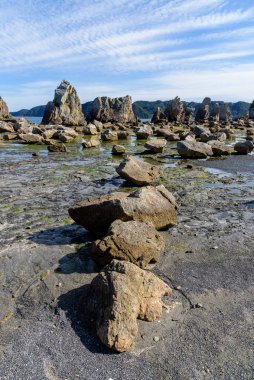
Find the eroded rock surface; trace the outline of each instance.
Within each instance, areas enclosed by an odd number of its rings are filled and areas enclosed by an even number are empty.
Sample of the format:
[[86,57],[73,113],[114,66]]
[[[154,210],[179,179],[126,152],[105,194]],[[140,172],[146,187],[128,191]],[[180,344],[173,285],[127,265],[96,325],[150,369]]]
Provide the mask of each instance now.
[[7,105],[5,101],[4,101],[2,97],[0,97],[0,120],[6,119],[10,118],[9,110]]
[[80,100],[74,87],[68,82],[64,80],[60,84],[55,91],[55,94],[53,102],[49,102],[46,107],[42,122],[42,124],[60,124],[68,126],[76,126],[85,124],[85,119],[83,114],[81,105]]
[[138,332],[137,318],[148,321],[154,321],[160,317],[162,313],[163,303],[161,299],[164,295],[169,295],[173,292],[170,287],[152,273],[142,270],[130,262],[114,260],[108,265],[93,279],[89,291],[81,299],[79,305],[79,317],[83,323],[91,323],[95,326],[96,332],[100,340],[107,346],[119,352],[131,350]]
[[93,102],[89,117],[90,121],[95,119],[104,123],[109,122],[135,122],[136,118],[133,112],[132,105],[132,100],[131,96],[127,95],[128,96],[113,99],[109,97],[97,97]]
[[111,262],[113,259],[129,261],[144,269],[151,261],[157,262],[165,247],[165,243],[162,237],[152,225],[144,222],[130,221],[124,222],[120,220],[117,220],[112,223],[106,236],[102,239],[95,242],[92,248],[92,256],[97,263],[103,266]]
[[183,157],[192,158],[205,158],[208,156],[212,156],[213,154],[211,146],[207,144],[202,142],[188,141],[179,141],[177,144],[177,150],[179,154]]
[[151,165],[134,157],[130,156],[122,161],[120,165],[116,168],[116,172],[123,178],[139,186],[148,185],[152,183],[155,179],[159,178],[162,174],[162,170],[159,166],[155,165]]
[[82,225],[87,229],[96,233],[106,233],[109,227],[114,220],[119,219],[123,221],[127,221],[131,220],[152,223],[157,230],[165,229],[176,224],[177,210],[177,204],[173,195],[162,185],[156,187],[150,186],[144,187],[129,194],[124,192],[116,192],[96,198],[92,198],[81,202],[73,206],[69,209],[69,213],[75,222]]

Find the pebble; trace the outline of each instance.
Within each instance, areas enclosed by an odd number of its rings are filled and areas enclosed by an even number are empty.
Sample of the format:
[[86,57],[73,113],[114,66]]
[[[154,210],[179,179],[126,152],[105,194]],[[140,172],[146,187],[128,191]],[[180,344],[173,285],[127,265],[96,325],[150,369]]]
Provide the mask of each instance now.
[[156,336],[152,339],[156,342],[157,342],[161,339],[157,336]]

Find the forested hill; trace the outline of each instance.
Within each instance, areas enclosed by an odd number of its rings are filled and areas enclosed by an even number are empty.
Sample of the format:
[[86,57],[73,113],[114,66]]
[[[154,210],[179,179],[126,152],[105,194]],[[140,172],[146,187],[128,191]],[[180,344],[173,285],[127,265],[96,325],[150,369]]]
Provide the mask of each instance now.
[[[147,118],[147,119],[151,118],[153,114],[157,107],[161,107],[163,111],[167,106],[169,101],[162,101],[159,100],[155,101],[137,101],[133,103],[133,110],[135,114],[138,118]],[[247,115],[251,103],[240,101],[235,103],[228,103],[230,108],[232,117],[237,118],[242,117]],[[20,117],[22,116],[27,117],[25,116],[36,117],[43,117],[45,106],[41,104],[41,106],[34,107],[30,109],[23,109],[19,111],[10,113],[14,116]],[[92,101],[82,104],[82,110],[85,116],[87,116],[92,105]],[[194,102],[183,102],[190,107],[194,107],[196,111],[200,103]],[[216,102],[212,100],[211,104],[211,108],[213,108]],[[217,103],[221,103],[219,100]]]

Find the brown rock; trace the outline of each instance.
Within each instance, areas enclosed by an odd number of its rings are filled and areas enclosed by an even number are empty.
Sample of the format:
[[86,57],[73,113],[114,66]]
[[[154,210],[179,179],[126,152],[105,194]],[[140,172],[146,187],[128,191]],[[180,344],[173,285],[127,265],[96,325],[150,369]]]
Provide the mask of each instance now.
[[89,140],[87,140],[82,143],[83,148],[91,148],[96,147],[100,145],[100,140],[98,138],[94,137],[93,137]]
[[208,145],[210,145],[212,149],[214,157],[215,156],[230,155],[232,152],[233,154],[234,149],[230,146],[225,145],[224,143],[219,141],[213,140],[212,140],[208,142]]
[[124,146],[120,145],[114,145],[112,148],[112,154],[115,155],[122,155],[126,153],[126,148]]
[[179,141],[177,144],[177,150],[180,156],[188,158],[205,158],[208,156],[212,156],[213,154],[211,146],[205,143],[201,142],[183,141]]
[[184,122],[185,118],[185,111],[183,102],[181,101],[179,97],[177,97],[174,99],[169,101],[168,107],[166,108],[165,113],[165,114],[170,122]]
[[7,119],[11,118],[11,115],[9,113],[8,107],[6,103],[2,98],[1,96],[0,98],[0,120]]
[[0,121],[0,133],[13,133],[14,131],[14,129],[12,125],[7,123],[8,122],[2,121]]
[[151,120],[151,122],[156,124],[157,123],[161,123],[167,121],[167,118],[165,114],[160,107],[157,107],[157,108]]
[[137,318],[148,321],[154,321],[160,317],[162,313],[163,303],[161,299],[164,295],[169,295],[173,292],[170,287],[152,273],[142,270],[130,262],[113,260],[111,264],[107,265],[93,280],[88,291],[81,297],[78,310],[78,317],[84,324],[92,323],[100,340],[107,346],[119,352],[129,351],[134,344],[138,331]]
[[51,143],[51,144],[47,146],[48,151],[51,152],[67,152],[66,146],[64,144],[58,143]]
[[109,263],[114,259],[129,261],[144,269],[151,261],[158,261],[161,253],[164,251],[165,245],[164,240],[154,227],[153,225],[144,222],[130,221],[124,222],[120,220],[117,220],[112,223],[106,236],[101,240],[97,240],[94,244],[92,250],[92,256],[97,263],[104,266]]
[[119,219],[123,221],[127,221],[131,220],[152,223],[157,230],[166,229],[176,224],[177,210],[177,205],[174,197],[163,185],[155,187],[149,186],[135,191],[129,194],[122,192],[116,192],[96,198],[92,198],[81,202],[73,206],[69,210],[69,214],[76,223],[83,225],[86,229],[96,233],[106,233],[111,224],[114,220]]
[[124,97],[116,98],[112,99],[108,97],[97,97],[93,102],[90,112],[89,116],[89,120],[93,120],[95,119],[104,123],[109,122],[118,122],[122,123],[129,122],[135,122],[136,118],[133,112],[132,105],[132,97],[128,95]]
[[123,178],[139,186],[148,185],[150,184],[162,174],[162,169],[155,165],[151,165],[134,157],[130,156],[125,158],[116,169],[116,172]]
[[107,129],[102,132],[101,137],[103,141],[117,141],[118,139],[118,133],[115,131],[109,130],[111,129]]
[[60,84],[55,91],[55,94],[53,102],[49,102],[46,107],[42,122],[42,124],[60,124],[69,126],[73,126],[84,125],[85,119],[82,110],[81,104],[79,98],[75,89],[70,83],[64,80]]
[[28,133],[26,134],[20,134],[18,135],[19,139],[26,143],[31,144],[33,144],[42,143],[43,139],[42,136],[41,136],[37,134]]
[[145,143],[145,148],[146,148],[153,153],[162,153],[167,143],[167,141],[163,139],[160,139],[156,140],[151,140]]

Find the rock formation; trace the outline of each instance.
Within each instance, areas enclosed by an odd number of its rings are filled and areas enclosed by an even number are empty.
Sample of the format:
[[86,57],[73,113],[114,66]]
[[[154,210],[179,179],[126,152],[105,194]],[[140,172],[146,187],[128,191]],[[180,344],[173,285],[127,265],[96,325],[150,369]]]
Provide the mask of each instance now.
[[249,117],[250,119],[254,119],[254,101],[253,101],[250,106],[249,111]]
[[167,121],[167,118],[165,114],[160,107],[157,107],[156,111],[155,111],[151,120],[151,122],[157,124],[155,123],[159,123]]
[[163,238],[152,225],[143,222],[131,221],[124,222],[120,220],[116,220],[111,225],[109,230],[104,238],[95,242],[92,248],[92,257],[98,264],[104,266],[110,263],[113,259],[129,261],[144,269],[151,261],[158,261],[165,247],[165,243]]
[[73,220],[87,229],[95,233],[101,233],[105,234],[114,220],[119,219],[123,221],[135,220],[136,221],[152,223],[157,230],[165,229],[176,224],[177,208],[177,204],[173,195],[163,185],[155,187],[151,186],[144,187],[129,194],[125,192],[117,192],[99,197],[88,199],[80,202],[69,209],[69,213]]
[[195,108],[191,107],[185,107],[185,121],[187,124],[191,124],[193,120],[193,116],[195,111]]
[[210,115],[213,121],[214,120],[215,122],[219,122],[220,118],[220,108],[219,103],[215,103],[213,110],[212,110]]
[[11,117],[9,113],[8,107],[6,103],[2,98],[1,96],[0,99],[0,120],[9,119]]
[[212,156],[213,154],[211,146],[205,143],[201,142],[181,141],[180,140],[177,144],[177,150],[180,156],[188,158],[205,158],[208,156]]
[[98,97],[93,101],[88,119],[93,120],[95,119],[104,123],[109,122],[118,122],[122,123],[131,122],[136,122],[136,118],[133,112],[132,105],[132,100],[131,96],[127,95],[128,96],[113,99],[109,97]]
[[231,112],[230,114],[230,109],[227,103],[223,102],[220,104],[219,111],[219,120],[223,122],[227,122],[227,124],[230,120]]
[[84,114],[83,116],[80,100],[74,87],[68,82],[64,80],[60,84],[55,91],[55,94],[53,102],[49,102],[46,106],[42,122],[43,125],[50,124],[60,124],[68,126],[73,126],[84,125],[85,121]]
[[116,172],[123,178],[139,186],[148,185],[150,184],[162,174],[162,169],[156,165],[152,165],[134,157],[130,156],[125,158],[116,169]]
[[197,113],[195,119],[198,122],[204,121],[208,119],[209,117],[209,112],[211,101],[212,100],[208,97],[204,98],[203,102],[199,105]]
[[85,291],[79,302],[78,317],[85,325],[90,324],[94,327],[99,338],[105,345],[119,352],[129,351],[134,344],[138,331],[137,318],[148,321],[154,321],[160,317],[162,313],[163,303],[161,299],[164,295],[171,295],[172,289],[166,284],[152,273],[143,270],[130,262],[113,260],[110,264],[105,267],[93,280],[88,291]]
[[174,99],[169,101],[168,107],[166,108],[165,113],[168,119],[168,121],[173,122],[184,122],[185,118],[185,110],[183,102],[181,101],[179,97],[177,97]]

